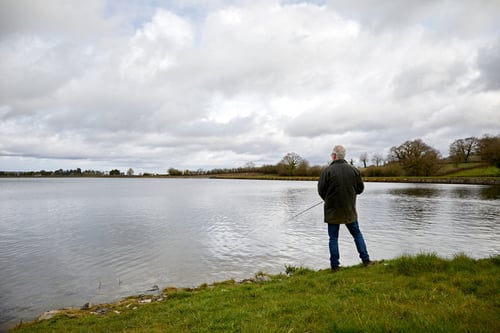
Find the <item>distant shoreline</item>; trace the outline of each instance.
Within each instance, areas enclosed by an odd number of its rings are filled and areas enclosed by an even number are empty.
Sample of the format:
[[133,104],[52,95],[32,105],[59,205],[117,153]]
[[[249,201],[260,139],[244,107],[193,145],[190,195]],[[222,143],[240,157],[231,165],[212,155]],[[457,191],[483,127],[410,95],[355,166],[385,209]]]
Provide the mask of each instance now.
[[[376,182],[399,183],[428,183],[451,184],[462,184],[485,185],[500,185],[500,177],[363,177],[364,182]],[[216,175],[208,177],[214,179],[233,179],[266,180],[277,180],[300,181],[317,181],[319,177],[297,177],[275,176],[259,176],[251,175],[253,176],[237,175]]]
[[427,183],[450,184],[461,184],[484,185],[500,185],[500,177],[465,177],[461,178],[457,177],[451,178],[427,177],[368,177],[363,180],[369,182],[382,182],[405,183]]
[[[17,176],[9,175],[0,175],[0,179],[3,178],[92,178],[135,179],[150,178],[173,179],[191,179],[195,178],[218,179],[259,180],[299,181],[317,181],[320,177],[294,176],[260,175],[251,174],[223,174],[219,175],[205,175],[183,176],[154,175],[142,176],[111,176],[107,175],[97,176],[78,176],[74,175],[68,176],[27,176],[21,175]],[[483,185],[500,185],[500,177],[362,177],[365,182],[407,183],[425,183],[448,184],[460,184]]]

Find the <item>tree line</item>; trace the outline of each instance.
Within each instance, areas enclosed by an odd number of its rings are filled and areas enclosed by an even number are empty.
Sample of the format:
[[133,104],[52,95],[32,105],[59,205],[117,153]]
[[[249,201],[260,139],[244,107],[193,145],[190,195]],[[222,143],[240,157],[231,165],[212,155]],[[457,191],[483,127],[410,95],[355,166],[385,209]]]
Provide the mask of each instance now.
[[[373,154],[371,159],[372,165],[368,165],[369,157],[368,153],[362,153],[359,158],[362,165],[361,171],[364,176],[434,176],[444,162],[457,164],[471,162],[472,160],[500,167],[500,136],[485,135],[481,138],[471,137],[456,139],[449,147],[449,156],[443,159],[440,152],[420,139],[406,141],[398,146],[391,147],[389,154],[385,157],[379,153]],[[140,176],[200,176],[224,174],[253,174],[253,173],[284,176],[304,176],[315,177],[319,176],[326,165],[317,165],[311,166],[308,161],[295,152],[289,152],[276,164],[257,166],[251,162],[242,167],[234,168],[218,168],[210,170],[199,169],[195,170],[181,170],[174,168],[169,168],[166,175],[145,173]],[[16,172],[0,171],[0,176],[135,176],[134,170],[130,168],[125,172],[115,169],[105,172],[93,170],[82,170],[78,168],[73,170],[69,170]],[[347,161],[354,165],[354,160]]]
[[[76,169],[68,169],[66,170],[60,169],[53,171],[42,170],[38,171],[27,171],[23,172],[15,171],[0,171],[0,176],[13,176],[36,177],[89,177],[112,176],[124,176],[124,173],[117,169],[113,169],[109,171],[89,170],[81,170],[81,167]],[[129,168],[126,174],[128,176],[133,176],[134,172],[132,168]]]
[[[435,176],[442,164],[451,162],[457,165],[470,162],[472,158],[483,163],[493,165],[500,169],[500,136],[485,135],[481,138],[471,137],[456,139],[449,147],[449,154],[447,158],[443,158],[438,150],[419,139],[406,141],[398,146],[391,147],[389,154],[385,157],[379,153],[373,154],[372,159],[373,164],[368,166],[369,153],[362,153],[359,160],[363,165],[361,169],[363,176]],[[286,176],[319,176],[326,165],[320,166],[310,166],[309,162],[296,153],[292,152],[287,154],[275,165],[265,165],[258,168],[251,164],[243,168],[231,169],[217,169],[202,173],[206,174],[229,173],[259,173]],[[169,174],[184,175],[187,173],[173,169],[169,169]],[[350,158],[349,162],[354,166],[354,161]]]
[[453,163],[457,166],[461,163],[469,163],[473,157],[478,161],[495,166],[500,169],[500,135],[495,136],[485,135],[481,138],[473,137],[458,139],[452,142],[449,147],[449,154],[447,159],[442,159],[440,152],[436,149],[428,145],[420,139],[405,142],[401,145],[392,147],[386,162],[390,164],[395,164],[401,167],[404,175],[411,176],[430,176],[435,175],[443,162],[449,162]]
[[[493,136],[485,134],[482,138],[472,137],[457,139],[450,144],[448,158],[443,158],[438,150],[419,139],[406,141],[398,146],[392,146],[387,157],[379,153],[373,154],[372,159],[373,164],[368,166],[368,153],[362,153],[359,160],[363,165],[361,169],[363,176],[431,176],[436,175],[442,165],[446,163],[453,163],[457,166],[461,163],[468,163],[473,159],[478,162],[495,166],[500,169],[500,135]],[[310,166],[309,162],[296,153],[287,153],[276,165],[266,165],[259,167],[251,165],[235,169],[216,169],[202,174],[233,173],[259,173],[286,176],[319,176],[326,165],[320,166]],[[186,175],[186,173],[173,169],[169,169],[169,174],[178,175]],[[354,165],[354,160],[347,161]]]

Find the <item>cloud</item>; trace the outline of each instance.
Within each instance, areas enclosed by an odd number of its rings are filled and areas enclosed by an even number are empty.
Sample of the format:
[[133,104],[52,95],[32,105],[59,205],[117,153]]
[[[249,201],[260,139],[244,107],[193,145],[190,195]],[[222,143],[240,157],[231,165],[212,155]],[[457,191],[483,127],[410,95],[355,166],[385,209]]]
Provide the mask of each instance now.
[[491,90],[500,90],[500,38],[491,45],[479,49],[478,54],[477,60],[478,68],[480,72],[480,81],[485,85],[486,89]]
[[34,4],[30,1],[5,1],[1,2],[0,66],[0,169],[42,166],[47,169],[86,167],[98,169],[107,167],[162,172],[171,167],[192,169],[241,166],[248,162],[260,164],[276,163],[288,152],[296,152],[314,164],[324,162],[333,144],[344,143],[354,160],[361,152],[381,153],[407,140],[419,138],[436,147],[445,155],[449,144],[459,138],[495,132],[500,122],[497,112],[500,96],[497,69],[499,61],[498,25],[492,13],[498,7],[494,1],[465,2],[435,1],[388,2],[375,6],[368,2],[307,1],[191,1],[113,2],[107,1],[69,2],[43,0]]
[[481,35],[498,33],[498,13],[500,9],[500,3],[495,0],[463,1],[445,0],[427,0],[417,1],[409,0],[374,2],[359,0],[346,1],[338,0],[329,0],[327,5],[333,10],[338,11],[341,15],[358,21],[365,27],[378,33],[396,33],[401,30],[417,26],[423,27],[431,31],[439,37],[450,36],[467,39]]
[[94,38],[101,34],[106,34],[114,30],[119,22],[114,19],[105,16],[106,6],[106,2],[101,0],[75,1],[63,1],[41,0],[36,1],[24,0],[2,0],[0,7],[0,38],[12,34],[32,34],[43,35],[44,37],[56,39],[75,38],[88,40]]

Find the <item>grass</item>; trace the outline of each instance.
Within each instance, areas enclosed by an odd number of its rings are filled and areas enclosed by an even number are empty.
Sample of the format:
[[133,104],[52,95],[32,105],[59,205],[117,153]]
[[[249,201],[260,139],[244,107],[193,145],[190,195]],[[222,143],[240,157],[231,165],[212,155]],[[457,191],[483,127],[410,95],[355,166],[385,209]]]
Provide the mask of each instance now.
[[479,184],[500,185],[500,169],[494,166],[490,166],[480,163],[463,163],[458,165],[451,163],[441,165],[439,172],[435,175],[426,177],[408,176],[389,177],[385,176],[372,176],[362,178],[366,181],[377,182],[393,182],[416,183],[445,183],[468,184]]
[[[194,289],[167,288],[161,297],[146,304],[140,303],[141,297],[132,297],[115,304],[101,305],[86,311],[63,311],[51,319],[21,325],[13,332],[498,332],[500,327],[500,256],[475,261],[461,254],[448,261],[433,254],[422,254],[415,256],[404,256],[366,268],[359,266],[348,267],[334,274],[327,270],[314,271],[306,268],[286,266],[286,273],[270,277],[261,272],[253,279],[241,282],[227,281]],[[91,313],[104,307],[109,310],[105,315]]]
[[466,169],[455,172],[447,175],[449,177],[496,177],[500,176],[500,169],[494,166],[482,166],[484,167],[480,167],[472,169]]
[[[387,172],[381,171],[380,175],[374,177],[373,173],[367,173],[362,177],[366,181],[403,182],[414,182],[419,183],[423,182],[452,183],[489,184],[500,184],[500,169],[494,166],[485,165],[484,163],[474,162],[469,163],[462,163],[458,164],[452,163],[448,163],[440,165],[439,171],[436,175],[427,177],[419,176],[396,176],[382,175]],[[211,175],[210,178],[221,179],[242,179],[265,180],[277,180],[316,181],[320,178],[317,176],[284,176],[256,173],[238,173],[236,174],[229,174]],[[378,168],[381,170],[390,169],[394,166],[385,166]]]
[[443,163],[439,165],[439,167],[438,174],[442,175],[446,175],[455,173],[459,171],[473,169],[481,169],[488,166],[483,163],[479,162],[468,162],[466,163]]

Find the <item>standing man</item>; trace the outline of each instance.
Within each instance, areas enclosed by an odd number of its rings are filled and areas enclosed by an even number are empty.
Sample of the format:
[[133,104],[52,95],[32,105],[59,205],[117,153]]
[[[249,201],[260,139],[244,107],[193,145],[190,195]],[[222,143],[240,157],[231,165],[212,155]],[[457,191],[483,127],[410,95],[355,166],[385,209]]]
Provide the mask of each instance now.
[[356,207],[356,196],[364,191],[364,185],[359,171],[345,161],[345,148],[339,144],[333,148],[331,156],[332,160],[331,164],[322,172],[318,184],[318,192],[320,196],[324,201],[324,222],[328,224],[330,260],[331,269],[334,273],[339,270],[339,262],[340,256],[338,242],[339,228],[341,224],[345,224],[354,239],[358,253],[362,261],[365,266],[370,266],[374,263],[370,259],[363,236],[359,228]]

